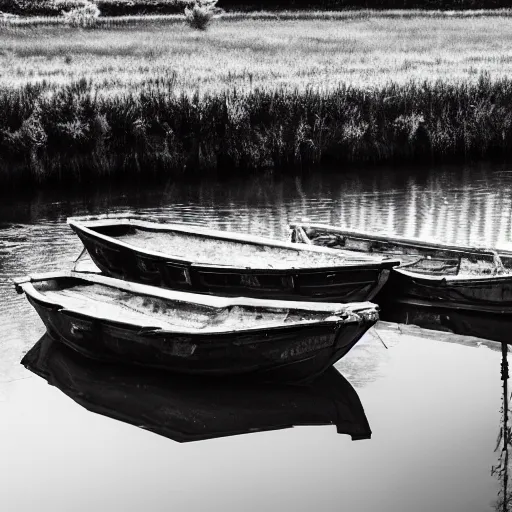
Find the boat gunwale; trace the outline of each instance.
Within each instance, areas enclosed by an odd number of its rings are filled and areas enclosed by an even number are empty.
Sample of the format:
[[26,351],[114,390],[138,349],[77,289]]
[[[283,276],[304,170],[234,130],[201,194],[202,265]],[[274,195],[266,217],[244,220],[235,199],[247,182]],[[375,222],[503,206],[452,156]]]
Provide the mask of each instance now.
[[[102,321],[138,327],[144,330],[141,334],[192,334],[199,337],[215,334],[228,335],[238,333],[249,333],[257,331],[289,329],[298,326],[317,326],[334,324],[340,327],[354,322],[363,323],[366,319],[367,314],[378,313],[378,306],[369,302],[365,302],[346,304],[266,300],[241,297],[229,298],[205,295],[162,289],[146,285],[119,280],[103,276],[86,274],[70,271],[59,271],[29,276],[15,280],[16,288],[25,292],[28,296],[52,307],[60,307],[63,311],[72,313]],[[50,299],[34,287],[33,282],[49,280],[59,278],[74,278],[131,292],[137,294],[144,295],[187,303],[199,304],[220,309],[227,308],[231,306],[240,306],[300,310],[329,314],[333,316],[343,314],[343,317],[318,319],[313,321],[300,321],[289,324],[284,324],[272,326],[264,325],[246,328],[222,329],[222,324],[214,328],[198,329],[182,327],[173,327],[169,329],[154,325],[123,321],[95,313],[81,311],[80,309],[62,306],[60,302]]]
[[489,282],[489,284],[497,284],[503,281],[505,282],[512,281],[512,273],[502,273],[494,275],[482,274],[470,274],[448,275],[434,275],[417,272],[412,271],[398,267],[393,269],[394,271],[399,273],[412,279],[420,279],[426,281],[446,282],[463,285],[478,282],[482,283]]
[[[320,224],[305,222],[293,222],[288,225],[291,230],[298,227],[305,228],[309,228],[334,232],[337,234],[350,236],[367,241],[389,242],[404,245],[428,249],[450,250],[457,253],[493,256],[493,250],[483,247],[458,246],[439,242],[430,242],[415,238],[408,238],[397,235],[373,234],[368,232],[352,230],[347,228],[342,228],[325,224]],[[512,258],[512,251],[496,249],[498,255]],[[309,244],[297,244],[306,246]]]
[[229,297],[196,293],[159,287],[115,278],[95,273],[62,270],[29,275],[13,280],[22,286],[25,282],[35,282],[64,277],[79,279],[132,292],[164,299],[194,303],[212,307],[223,308],[231,306],[264,307],[273,308],[296,309],[330,313],[339,313],[346,310],[353,311],[376,308],[375,304],[369,301],[364,301],[347,303],[331,302],[297,301],[255,298],[242,296],[236,297]]
[[[188,224],[178,224],[149,222],[132,215],[108,217],[101,216],[73,217],[68,217],[67,222],[71,227],[83,232],[92,237],[123,247],[132,251],[189,265],[196,269],[200,268],[241,271],[254,270],[270,273],[281,273],[288,270],[327,271],[343,267],[389,268],[400,264],[400,259],[377,256],[368,256],[354,257],[350,252],[318,246],[298,244],[271,239],[253,235],[221,231]],[[282,268],[250,267],[195,261],[149,249],[145,249],[95,231],[91,227],[109,226],[111,225],[130,225],[151,230],[174,231],[186,234],[198,235],[233,242],[243,243],[249,245],[257,245],[290,250],[297,253],[304,251],[329,255],[340,259],[336,265],[318,267],[310,266],[293,266]]]
[[30,282],[26,286],[25,292],[30,298],[42,302],[51,307],[59,307],[59,312],[68,313],[102,322],[105,322],[111,325],[121,325],[139,328],[139,336],[170,335],[175,336],[186,335],[193,336],[195,341],[201,341],[197,338],[216,336],[222,337],[235,334],[249,334],[258,332],[279,331],[299,327],[303,328],[307,326],[320,327],[330,325],[336,325],[336,330],[346,325],[353,323],[357,323],[361,324],[364,320],[356,313],[351,312],[345,317],[341,317],[330,319],[325,318],[320,320],[308,321],[299,321],[288,324],[255,326],[246,328],[241,328],[223,329],[222,325],[202,329],[179,326],[174,327],[169,323],[169,327],[162,327],[162,325],[151,324],[150,322],[144,323],[142,318],[136,322],[132,321],[126,321],[104,315],[82,310],[80,308],[63,306],[62,303],[49,299],[38,292]]

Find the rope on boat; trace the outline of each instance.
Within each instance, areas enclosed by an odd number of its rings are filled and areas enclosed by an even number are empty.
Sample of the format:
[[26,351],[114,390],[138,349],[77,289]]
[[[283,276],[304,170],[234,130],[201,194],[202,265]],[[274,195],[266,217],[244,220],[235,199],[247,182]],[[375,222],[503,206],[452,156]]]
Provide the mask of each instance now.
[[501,258],[495,249],[490,249],[491,254],[492,252],[493,258],[493,262],[495,266],[495,273],[505,273],[506,269],[502,262]]
[[377,337],[381,342],[386,349],[388,349],[387,345],[386,345],[374,326],[372,327],[372,331]]
[[73,271],[77,271],[76,270],[77,265],[81,259],[87,251],[85,245],[77,258],[76,258],[74,262]]

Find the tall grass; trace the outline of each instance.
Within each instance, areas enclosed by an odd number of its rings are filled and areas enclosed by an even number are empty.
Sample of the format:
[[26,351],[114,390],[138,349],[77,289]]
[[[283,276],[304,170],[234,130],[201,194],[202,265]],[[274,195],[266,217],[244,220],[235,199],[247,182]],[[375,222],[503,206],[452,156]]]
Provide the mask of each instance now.
[[489,17],[459,18],[420,16],[409,18],[388,18],[377,15],[364,18],[314,18],[315,13],[310,13],[311,18],[278,19],[274,18],[218,19],[206,33],[199,33],[186,26],[183,18],[157,23],[153,20],[128,26],[120,25],[104,28],[99,17],[100,29],[80,30],[59,26],[27,27],[19,26],[0,29],[0,87],[15,88],[44,81],[49,84],[64,85],[81,78],[94,82],[100,94],[137,93],[148,88],[166,88],[171,81],[174,88],[191,94],[197,90],[214,94],[233,88],[246,92],[256,88],[277,88],[335,90],[341,82],[356,87],[382,87],[391,80],[398,83],[441,79],[454,82],[470,80],[475,81],[482,72],[490,73],[493,78],[512,75],[512,25],[509,18],[502,15]]
[[295,172],[326,165],[465,161],[480,158],[512,159],[511,129],[512,109],[512,26],[506,16],[474,16],[469,23],[465,17],[396,17],[314,18],[274,19],[268,13],[262,19],[219,19],[205,34],[194,31],[179,22],[84,30],[61,27],[7,27],[0,35],[0,182],[37,184],[68,181],[83,182],[111,176],[169,177],[274,171]]
[[233,91],[216,94],[190,95],[150,91],[120,96],[98,96],[90,83],[84,80],[64,87],[28,86],[21,89],[0,91],[0,109],[4,114],[0,121],[0,179],[17,184],[36,184],[56,182],[85,182],[107,176],[121,179],[137,175],[143,178],[230,174],[249,171],[255,173],[271,169],[284,172],[296,172],[322,165],[397,163],[464,161],[479,158],[512,158],[512,81],[506,78],[494,81],[482,75],[476,83],[447,84],[442,82],[418,84],[390,85],[371,91],[343,86],[329,92],[278,90],[257,90],[242,94]]

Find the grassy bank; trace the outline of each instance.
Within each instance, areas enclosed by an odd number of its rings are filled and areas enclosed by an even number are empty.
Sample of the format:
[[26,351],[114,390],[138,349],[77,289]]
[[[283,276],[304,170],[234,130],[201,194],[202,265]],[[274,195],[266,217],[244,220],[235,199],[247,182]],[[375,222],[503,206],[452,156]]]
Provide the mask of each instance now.
[[421,82],[425,80],[475,81],[483,71],[495,78],[512,75],[512,24],[509,17],[501,16],[457,18],[418,15],[408,18],[374,16],[331,19],[308,14],[312,17],[282,20],[275,17],[259,19],[217,19],[206,33],[194,32],[180,20],[169,23],[140,22],[136,26],[91,30],[80,30],[64,27],[9,27],[0,32],[0,88],[14,88],[43,81],[50,85],[65,85],[83,78],[94,83],[100,94],[120,95],[156,88],[194,94],[198,89],[212,94],[235,88],[240,92],[247,92],[256,88],[319,88],[325,91],[336,89],[340,83],[358,87],[381,87],[391,81],[402,84],[415,80]]
[[378,16],[331,19],[312,16],[283,21],[275,18],[217,20],[207,33],[194,32],[180,22],[80,31],[63,27],[9,27],[0,34],[0,180],[38,184],[57,180],[86,181],[104,176],[151,175],[175,176],[208,173],[258,172],[267,169],[294,170],[329,164],[450,161],[495,157],[512,160],[512,82],[506,77],[512,75],[512,24],[505,16],[416,17]]

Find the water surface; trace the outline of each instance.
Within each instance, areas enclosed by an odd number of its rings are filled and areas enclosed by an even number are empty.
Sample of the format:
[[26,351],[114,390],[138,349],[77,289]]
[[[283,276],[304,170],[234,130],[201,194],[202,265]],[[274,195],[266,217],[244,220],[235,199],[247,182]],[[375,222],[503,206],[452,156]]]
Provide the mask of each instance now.
[[372,440],[354,441],[336,433],[334,427],[308,427],[230,437],[181,445],[152,433],[86,411],[61,393],[22,368],[18,362],[45,330],[24,297],[15,294],[9,278],[31,272],[70,267],[82,244],[65,223],[66,216],[97,213],[135,212],[220,229],[239,231],[286,239],[288,222],[305,217],[318,222],[454,243],[509,247],[512,242],[512,170],[487,166],[462,168],[425,169],[413,176],[405,170],[382,169],[370,175],[357,171],[303,178],[274,179],[270,176],[221,183],[177,184],[148,188],[118,187],[92,193],[47,191],[28,198],[5,198],[0,206],[0,324],[3,328],[0,349],[0,476],[8,491],[0,493],[0,509],[9,511],[40,510],[66,511],[253,510],[437,511],[491,511],[499,486],[489,471],[499,455],[493,451],[500,426],[501,385],[499,352],[496,346],[461,345],[462,338],[452,336],[450,344],[441,340],[441,334],[426,338],[405,334],[381,323],[337,366],[359,394],[373,432]]

